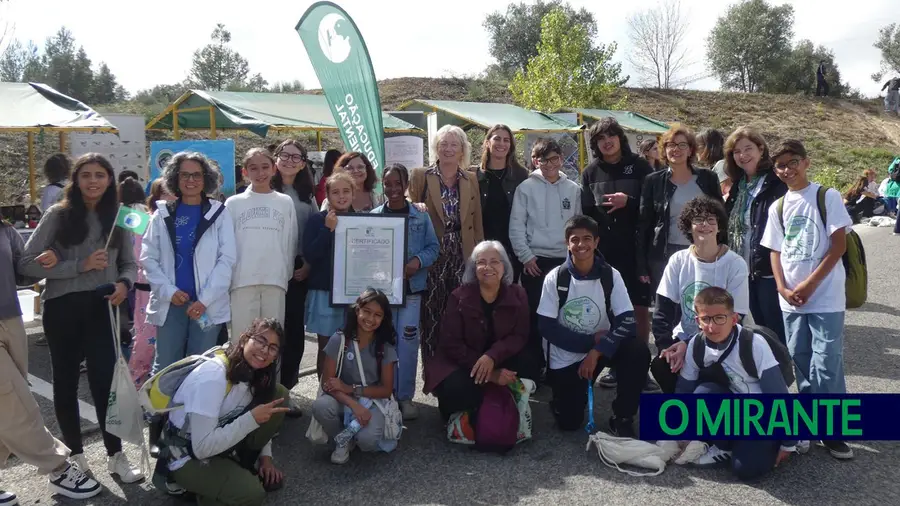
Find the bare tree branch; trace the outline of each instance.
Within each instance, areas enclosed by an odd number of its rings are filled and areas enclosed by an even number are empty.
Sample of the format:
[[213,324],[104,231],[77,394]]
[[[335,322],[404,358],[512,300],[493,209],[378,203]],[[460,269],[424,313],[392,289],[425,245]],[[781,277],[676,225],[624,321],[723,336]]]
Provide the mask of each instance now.
[[12,14],[13,11],[12,0],[0,0],[0,53],[4,52],[7,45],[12,41],[15,29],[15,25]]
[[627,56],[628,61],[635,69],[643,84],[654,84],[659,88],[666,89],[680,87],[703,78],[706,76],[696,76],[684,77],[682,74],[695,63],[689,58],[685,40],[689,27],[689,23],[681,8],[680,0],[658,4],[656,8],[640,12],[629,17],[627,21],[629,38],[631,42],[631,48]]

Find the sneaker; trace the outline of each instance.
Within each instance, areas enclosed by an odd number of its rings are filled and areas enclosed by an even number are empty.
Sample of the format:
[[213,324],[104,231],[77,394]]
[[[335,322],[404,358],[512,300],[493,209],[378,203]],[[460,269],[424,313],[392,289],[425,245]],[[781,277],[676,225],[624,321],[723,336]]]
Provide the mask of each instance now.
[[85,373],[87,372],[87,368],[86,361],[82,361],[79,368],[80,372],[81,373]]
[[675,459],[674,462],[679,465],[691,464],[695,464],[698,459],[708,451],[709,445],[700,441],[690,441],[687,445]]
[[709,447],[705,454],[701,455],[694,463],[695,466],[700,467],[717,467],[730,462],[732,457],[732,452],[720,449],[715,445]]
[[16,495],[12,493],[0,490],[0,506],[14,506],[19,504]]
[[801,454],[806,454],[809,452],[810,448],[810,441],[808,440],[802,440],[797,443],[796,448],[797,446],[797,451]]
[[[40,346],[48,346],[48,343],[45,335],[42,335],[36,339],[34,343],[35,345]],[[0,506],[1,505],[5,503],[0,502]]]
[[299,406],[297,405],[296,400],[292,397],[290,401],[288,406],[289,410],[285,415],[290,418],[298,418],[302,417],[303,413]]
[[419,411],[417,407],[413,404],[411,400],[407,400],[405,401],[399,401],[399,407],[404,421],[411,420],[415,420],[419,415]]
[[628,418],[618,418],[614,416],[609,418],[610,433],[617,437],[625,437],[634,439],[637,437],[635,432],[634,432],[632,419]]
[[659,392],[662,390],[659,386],[652,378],[648,376],[646,383],[643,389],[643,393],[652,393]]
[[331,462],[334,464],[341,465],[345,464],[349,461],[350,455],[356,444],[355,439],[351,439],[347,445],[343,446],[336,446],[336,447],[331,456]]
[[79,454],[74,454],[70,456],[70,460],[74,465],[78,467],[81,472],[90,477],[93,478],[93,474],[83,453]]
[[114,455],[108,458],[108,470],[111,475],[117,475],[122,483],[128,484],[137,482],[143,480],[144,476],[139,470],[131,465],[124,453],[120,451]]
[[66,469],[57,475],[51,473],[48,477],[49,482],[48,487],[53,494],[58,494],[73,499],[85,499],[93,497],[97,495],[101,492],[101,487],[99,483],[88,476],[75,463],[70,463]]
[[598,384],[600,387],[607,388],[616,388],[617,382],[615,370],[610,370],[608,373],[600,377]]
[[168,495],[175,497],[183,496],[187,491],[186,489],[181,486],[176,482],[170,478],[166,480],[165,486],[166,490],[165,490]]
[[832,457],[842,460],[852,459],[854,455],[852,450],[845,442],[841,441],[832,440],[830,441],[822,441],[823,446],[828,450]]

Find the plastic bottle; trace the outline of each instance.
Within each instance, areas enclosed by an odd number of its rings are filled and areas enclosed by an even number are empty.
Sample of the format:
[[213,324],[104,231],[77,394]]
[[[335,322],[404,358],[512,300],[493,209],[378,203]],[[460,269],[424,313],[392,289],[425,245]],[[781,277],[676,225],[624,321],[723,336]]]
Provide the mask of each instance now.
[[[352,417],[350,422],[344,430],[335,436],[335,442],[338,447],[345,447],[354,438],[357,433],[361,430],[362,426],[355,416]],[[367,398],[362,398],[358,400],[360,404],[367,409],[371,408],[373,404],[372,400]]]

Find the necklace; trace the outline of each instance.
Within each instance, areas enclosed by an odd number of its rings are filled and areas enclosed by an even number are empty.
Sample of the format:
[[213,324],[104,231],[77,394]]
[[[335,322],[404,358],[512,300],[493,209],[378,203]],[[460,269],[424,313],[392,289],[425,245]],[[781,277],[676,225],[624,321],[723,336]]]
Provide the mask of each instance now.
[[485,172],[491,177],[498,180],[502,180],[504,178],[508,168],[504,168],[499,170],[493,169],[487,169]]

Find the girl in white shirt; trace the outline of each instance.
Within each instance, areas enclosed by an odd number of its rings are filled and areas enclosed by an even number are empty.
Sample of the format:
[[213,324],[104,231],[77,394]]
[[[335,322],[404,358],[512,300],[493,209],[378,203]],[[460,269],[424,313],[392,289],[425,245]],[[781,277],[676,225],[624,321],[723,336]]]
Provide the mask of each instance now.
[[277,382],[275,360],[278,356],[284,339],[283,327],[274,319],[257,319],[226,351],[227,357],[215,357],[199,366],[189,374],[173,396],[173,404],[183,406],[170,413],[162,442],[166,449],[165,455],[168,471],[178,485],[197,495],[199,504],[262,505],[268,492],[282,486],[283,474],[275,466],[271,456],[271,440],[282,424],[290,393]]

